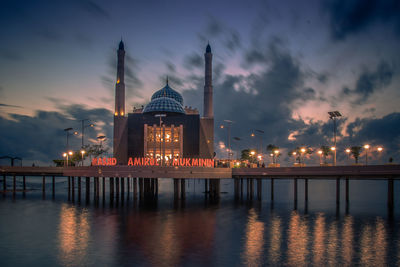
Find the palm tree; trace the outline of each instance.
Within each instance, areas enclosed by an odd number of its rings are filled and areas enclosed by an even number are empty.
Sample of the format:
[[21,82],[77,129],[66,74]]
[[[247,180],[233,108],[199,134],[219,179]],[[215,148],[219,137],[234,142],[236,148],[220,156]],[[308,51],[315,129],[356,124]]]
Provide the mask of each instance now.
[[281,154],[279,150],[279,147],[272,144],[269,144],[267,147],[267,151],[268,151],[271,156],[272,154],[273,159],[273,163],[275,164],[277,163],[277,159]]
[[362,148],[361,146],[354,146],[349,149],[351,149],[351,153],[355,160],[356,165],[358,163],[358,159],[360,155],[360,152]]
[[326,158],[328,157],[331,152],[331,148],[328,146],[321,146],[320,149],[322,152],[322,153],[324,160],[324,164],[327,164]]

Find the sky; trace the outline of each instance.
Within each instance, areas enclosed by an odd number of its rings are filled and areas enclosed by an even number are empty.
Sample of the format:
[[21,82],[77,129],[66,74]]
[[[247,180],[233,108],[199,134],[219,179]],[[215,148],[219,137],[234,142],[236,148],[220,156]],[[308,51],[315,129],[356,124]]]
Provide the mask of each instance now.
[[[0,132],[0,156],[18,156],[24,158],[24,164],[35,164],[49,165],[65,151],[66,136],[63,129],[70,127],[80,131],[81,119],[90,119],[96,126],[86,130],[85,143],[96,143],[96,135],[107,135],[105,146],[112,147],[112,127],[116,70],[116,54],[119,41],[124,40],[126,55],[126,107],[128,111],[149,102],[152,93],[163,87],[167,75],[171,86],[184,96],[184,105],[195,107],[202,111],[204,79],[204,55],[206,44],[210,43],[213,54],[213,70],[215,133],[215,149],[219,157],[226,157],[227,128],[218,128],[226,120],[232,120],[231,136],[241,140],[231,140],[233,152],[246,148],[258,148],[273,144],[279,147],[282,153],[280,161],[285,166],[294,161],[287,153],[295,147],[308,146],[316,151],[321,145],[333,145],[333,122],[329,118],[327,111],[339,110],[343,116],[337,120],[337,155],[339,164],[349,163],[344,149],[350,146],[372,145],[369,152],[370,162],[385,163],[391,156],[395,162],[400,162],[400,84],[398,48],[400,44],[400,2],[394,0],[260,1],[180,1],[176,0],[122,1],[59,0],[15,1],[3,0],[0,9]],[[70,137],[71,147],[80,148],[80,134]],[[314,153],[307,160],[313,164],[319,160]],[[382,154],[375,151],[379,145],[384,147]]]

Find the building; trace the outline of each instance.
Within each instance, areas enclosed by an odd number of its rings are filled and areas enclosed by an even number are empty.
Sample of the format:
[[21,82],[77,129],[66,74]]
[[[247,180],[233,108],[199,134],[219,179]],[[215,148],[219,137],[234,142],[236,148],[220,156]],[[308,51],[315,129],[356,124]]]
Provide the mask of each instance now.
[[201,117],[197,109],[184,106],[183,96],[171,88],[167,80],[165,86],[153,94],[149,103],[141,109],[133,109],[131,113],[126,114],[125,109],[124,59],[125,54],[123,41],[119,43],[115,98],[113,153],[119,164],[126,164],[129,158],[152,158],[165,164],[176,158],[197,158],[210,159],[214,157],[214,129],[213,106],[212,67],[212,54],[210,44],[207,45],[205,55],[204,113]]

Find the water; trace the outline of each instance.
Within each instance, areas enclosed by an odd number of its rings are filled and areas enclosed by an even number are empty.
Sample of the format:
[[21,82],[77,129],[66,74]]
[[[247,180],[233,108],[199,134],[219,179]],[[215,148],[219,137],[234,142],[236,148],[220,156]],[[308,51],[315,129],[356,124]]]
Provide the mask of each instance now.
[[[221,181],[221,199],[217,204],[205,200],[203,192],[203,182],[198,180],[187,182],[185,202],[174,201],[171,180],[160,180],[159,198],[157,202],[142,203],[133,201],[131,192],[129,200],[110,205],[106,194],[105,202],[94,203],[92,194],[88,204],[83,194],[81,204],[75,194],[75,202],[68,201],[66,180],[57,182],[55,200],[51,194],[51,185],[47,184],[46,199],[42,198],[40,178],[28,178],[28,188],[36,189],[23,195],[18,192],[14,200],[10,193],[0,199],[0,250],[1,266],[244,266],[348,266],[352,265],[371,266],[391,266],[400,265],[399,201],[396,197],[394,214],[390,215],[386,208],[386,193],[387,185],[385,181],[350,181],[351,202],[347,210],[343,200],[338,210],[335,204],[335,181],[309,181],[309,201],[307,207],[304,202],[304,183],[299,179],[297,211],[293,209],[293,184],[291,180],[275,181],[275,200],[272,205],[269,199],[269,180],[263,181],[263,201],[234,200],[232,180]],[[395,181],[395,196],[399,191],[399,184]]]

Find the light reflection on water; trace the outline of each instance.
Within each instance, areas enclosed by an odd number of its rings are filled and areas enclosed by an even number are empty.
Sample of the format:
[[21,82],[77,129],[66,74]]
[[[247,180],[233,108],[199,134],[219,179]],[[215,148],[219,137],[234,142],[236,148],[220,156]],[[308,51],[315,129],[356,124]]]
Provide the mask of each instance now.
[[203,266],[207,265],[252,266],[352,266],[356,265],[369,266],[394,266],[400,262],[400,236],[398,214],[393,218],[386,217],[385,212],[378,211],[370,214],[358,213],[356,208],[352,208],[348,215],[343,211],[337,213],[335,207],[326,205],[322,211],[315,208],[307,213],[304,209],[294,210],[291,203],[278,203],[272,208],[268,200],[235,202],[228,194],[215,204],[205,201],[202,194],[188,196],[185,202],[173,203],[171,194],[161,193],[159,201],[150,205],[130,202],[117,206],[71,203],[62,198],[55,200],[30,197],[13,201],[8,197],[0,199],[0,250],[1,266],[132,266]]

